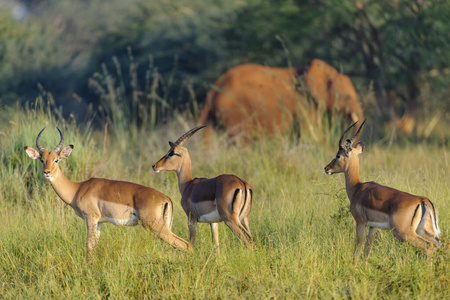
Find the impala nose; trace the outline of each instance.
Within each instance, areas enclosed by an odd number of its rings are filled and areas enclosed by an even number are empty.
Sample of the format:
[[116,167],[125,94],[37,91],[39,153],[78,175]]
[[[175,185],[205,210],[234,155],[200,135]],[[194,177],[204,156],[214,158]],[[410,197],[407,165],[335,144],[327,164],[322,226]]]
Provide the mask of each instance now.
[[155,165],[156,167],[156,164],[152,166],[153,170],[157,173],[161,172],[159,171],[161,170],[156,169]]

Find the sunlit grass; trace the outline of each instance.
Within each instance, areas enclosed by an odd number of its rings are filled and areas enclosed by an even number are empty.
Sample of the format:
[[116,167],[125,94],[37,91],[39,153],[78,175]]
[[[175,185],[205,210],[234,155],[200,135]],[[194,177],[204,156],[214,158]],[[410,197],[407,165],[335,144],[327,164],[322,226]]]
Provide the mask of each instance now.
[[[2,113],[1,155],[2,167],[0,173],[0,294],[5,298],[228,298],[394,298],[441,299],[450,297],[449,249],[439,249],[431,260],[407,244],[399,243],[387,230],[379,232],[367,264],[352,265],[352,253],[355,239],[354,222],[348,210],[348,202],[342,175],[325,176],[322,168],[334,157],[339,133],[334,133],[326,143],[291,142],[286,136],[248,146],[229,146],[219,136],[219,145],[212,154],[202,146],[200,133],[193,136],[187,144],[192,160],[193,177],[213,177],[221,173],[233,173],[247,180],[252,186],[254,194],[250,225],[257,244],[254,250],[246,249],[224,224],[220,225],[221,256],[217,256],[213,250],[208,224],[200,224],[196,251],[192,254],[183,253],[154,238],[141,227],[120,227],[109,224],[104,225],[98,247],[91,260],[86,254],[86,224],[56,196],[49,183],[43,177],[40,162],[30,160],[23,150],[24,146],[35,146],[36,135],[42,127],[48,126],[40,141],[47,148],[54,148],[59,140],[55,125],[64,131],[65,143],[75,145],[73,154],[60,164],[67,177],[75,181],[85,180],[93,176],[132,181],[153,187],[169,196],[174,204],[174,233],[188,239],[187,219],[181,207],[176,175],[172,172],[154,173],[151,169],[152,164],[168,151],[168,140],[175,141],[187,129],[175,121],[153,131],[140,130],[138,136],[125,134],[112,137],[106,132],[55,118],[53,111],[13,109]],[[424,141],[386,147],[363,134],[362,138],[366,143],[365,151],[361,156],[361,180],[374,180],[408,192],[426,196],[432,200],[438,210],[444,243],[448,241],[450,214],[448,199],[450,193],[449,150],[445,141],[429,143]],[[117,138],[127,146],[124,152],[117,146]]]

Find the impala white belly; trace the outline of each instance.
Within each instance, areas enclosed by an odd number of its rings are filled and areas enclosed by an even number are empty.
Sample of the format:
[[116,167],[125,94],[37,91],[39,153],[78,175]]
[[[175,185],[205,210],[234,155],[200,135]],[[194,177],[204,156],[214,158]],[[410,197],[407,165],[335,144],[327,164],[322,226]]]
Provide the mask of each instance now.
[[391,229],[389,221],[389,215],[385,213],[371,209],[366,209],[368,218],[372,221],[368,221],[366,225],[368,226],[377,228],[382,229]]
[[373,227],[381,229],[391,229],[390,224],[387,220],[386,222],[367,222],[367,226]]
[[222,221],[222,219],[219,214],[218,210],[217,209],[207,214],[201,215],[199,219],[198,218],[198,222],[205,223],[214,223]]
[[110,223],[121,226],[134,226],[138,224],[138,219],[135,214],[131,214],[129,219],[117,219],[109,217],[103,217],[99,219],[98,223]]
[[138,219],[136,215],[138,213],[130,206],[119,203],[111,202],[103,200],[99,200],[98,205],[99,209],[101,213],[101,217],[97,223],[110,223],[121,226],[134,226],[138,224]]

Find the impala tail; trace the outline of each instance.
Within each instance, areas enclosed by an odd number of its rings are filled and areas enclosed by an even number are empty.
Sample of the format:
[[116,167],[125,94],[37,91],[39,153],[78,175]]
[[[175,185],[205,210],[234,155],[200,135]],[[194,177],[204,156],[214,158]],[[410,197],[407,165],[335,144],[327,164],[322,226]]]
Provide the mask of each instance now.
[[246,198],[245,195],[243,198],[243,190],[246,191],[245,189],[236,189],[233,196],[232,205],[232,211],[234,215],[239,216],[244,207]]
[[250,232],[248,224],[248,216],[251,209],[251,199],[252,193],[251,191],[243,181],[243,188],[239,188],[235,190],[232,201],[232,209],[233,215],[236,219],[234,223],[237,225],[238,229],[228,224],[231,228],[238,236],[242,236],[249,244],[253,243],[253,238]]
[[172,229],[173,219],[173,206],[171,202],[166,202],[164,205],[163,211],[163,215],[164,221],[170,230]]
[[414,229],[415,228],[418,235],[431,242],[435,245],[440,246],[441,244],[439,237],[441,233],[438,223],[438,216],[436,211],[432,202],[425,198],[421,202],[416,208],[414,215],[411,222]]
[[425,234],[433,238],[437,241],[438,244],[440,244],[440,236],[441,232],[438,223],[438,215],[432,202],[427,199],[427,200],[422,202],[422,204],[425,208],[430,218],[427,218],[427,222],[425,226]]
[[251,209],[252,201],[252,191],[248,184],[244,183],[244,193],[243,202],[240,210],[239,217],[241,220],[245,217],[244,216],[248,215]]

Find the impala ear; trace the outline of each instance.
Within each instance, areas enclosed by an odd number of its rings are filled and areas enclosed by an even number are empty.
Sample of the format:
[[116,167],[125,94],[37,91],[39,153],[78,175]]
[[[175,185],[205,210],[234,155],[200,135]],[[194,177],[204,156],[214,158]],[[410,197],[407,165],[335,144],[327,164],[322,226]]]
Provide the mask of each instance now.
[[33,148],[26,146],[24,148],[29,157],[33,159],[40,159],[41,157],[41,156],[40,152],[36,150]]
[[75,147],[72,145],[70,145],[65,147],[60,151],[59,156],[59,158],[60,160],[66,158],[71,154],[72,150]]
[[169,140],[169,144],[172,149],[173,151],[177,145],[174,143],[170,141]]
[[364,151],[364,146],[365,146],[363,142],[358,142],[357,144],[353,146],[353,150],[356,151],[356,152],[358,155]]

